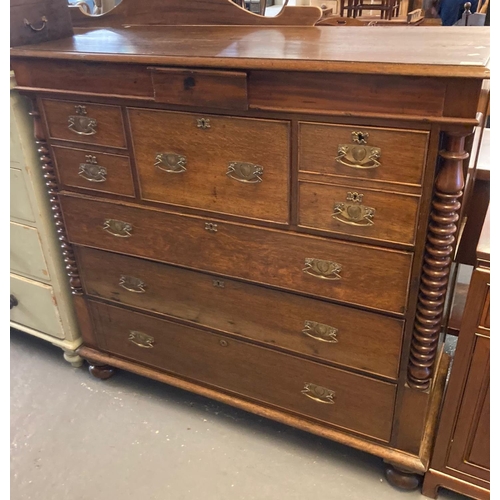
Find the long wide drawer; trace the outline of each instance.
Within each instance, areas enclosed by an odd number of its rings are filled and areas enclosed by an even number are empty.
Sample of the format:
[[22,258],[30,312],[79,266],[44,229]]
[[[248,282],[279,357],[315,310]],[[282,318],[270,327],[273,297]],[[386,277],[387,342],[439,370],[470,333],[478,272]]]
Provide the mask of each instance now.
[[105,249],[247,280],[353,304],[401,314],[405,312],[412,257],[411,253],[376,248],[305,235],[292,234],[282,231],[260,228],[136,207],[126,204],[93,200],[63,194],[61,201],[69,238],[72,243]]
[[285,121],[242,118],[140,109],[128,109],[142,200],[152,201],[195,208],[280,223],[287,223],[289,211],[288,195],[289,191],[289,144],[290,124]]
[[390,439],[394,401],[396,389],[395,385],[347,372],[215,334],[157,319],[121,308],[90,302],[93,318],[101,348],[111,353],[133,360],[255,400],[386,441]]
[[397,378],[404,321],[385,316],[228,279],[145,260],[83,247],[76,247],[85,290],[87,294],[124,304],[176,317],[214,329],[252,339],[265,344],[282,348],[319,359],[395,379]]

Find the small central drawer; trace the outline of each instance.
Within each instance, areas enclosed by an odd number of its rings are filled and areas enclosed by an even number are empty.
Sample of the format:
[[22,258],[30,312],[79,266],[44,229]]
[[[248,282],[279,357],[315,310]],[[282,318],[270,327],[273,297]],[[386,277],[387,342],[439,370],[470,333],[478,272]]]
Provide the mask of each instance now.
[[289,141],[290,127],[288,122],[282,121],[238,118],[209,115],[137,109],[128,109],[142,200],[152,201],[286,224],[289,214]]
[[237,278],[343,302],[401,314],[405,313],[412,257],[410,253],[316,237],[192,216],[181,215],[106,201],[98,201],[65,195],[60,196],[69,237],[72,243],[95,247]]
[[247,84],[247,76],[246,72],[205,70],[193,69],[150,67],[155,102],[195,107],[209,107],[218,109],[248,110]]
[[114,194],[130,197],[134,197],[135,193],[129,158],[126,156],[109,154],[87,149],[72,149],[53,145],[52,149],[61,185],[66,188],[77,188]]
[[87,294],[97,297],[182,319],[217,330],[251,339],[270,346],[287,349],[292,352],[395,379],[397,378],[404,321],[397,319],[263,287],[145,260],[83,247],[77,247],[81,277]]
[[51,138],[109,147],[126,148],[126,143],[121,109],[115,106],[92,104],[85,102],[76,102],[43,99],[42,102]]
[[267,404],[300,414],[328,424],[338,426],[388,442],[390,437],[396,389],[395,385],[277,352],[219,335],[115,307],[90,301],[92,313],[100,347],[106,351],[193,380]]

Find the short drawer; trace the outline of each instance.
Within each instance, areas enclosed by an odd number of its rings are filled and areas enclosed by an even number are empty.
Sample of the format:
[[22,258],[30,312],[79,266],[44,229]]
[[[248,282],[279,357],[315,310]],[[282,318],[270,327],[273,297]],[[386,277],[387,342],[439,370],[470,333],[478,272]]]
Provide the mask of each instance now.
[[91,302],[91,307],[100,347],[108,352],[164,370],[185,378],[193,380],[261,402],[312,418],[316,420],[385,441],[390,439],[395,393],[395,385],[319,364],[215,334],[169,322],[119,308]]
[[275,347],[286,349],[292,352],[395,379],[397,378],[404,321],[372,313],[358,310],[267,288],[145,260],[83,247],[77,247],[80,271],[86,293],[93,296],[182,319],[223,332],[244,337]]
[[205,70],[191,69],[151,67],[151,73],[155,102],[194,107],[208,107],[220,109],[248,110],[247,84],[247,76],[246,72]]
[[299,170],[335,176],[348,177],[416,185],[421,185],[422,175],[426,158],[429,133],[424,131],[368,127],[351,125],[347,126],[300,122],[299,127]]
[[306,235],[291,234],[283,231],[248,226],[216,220],[170,213],[107,201],[97,201],[75,196],[60,195],[67,229],[71,242],[151,259],[274,286],[326,298],[401,314],[405,312],[412,254]]
[[51,138],[117,148],[125,148],[126,144],[123,121],[120,107],[114,106],[100,105],[83,102],[72,102],[47,99],[43,99],[42,102]]
[[53,145],[53,153],[62,187],[70,189],[74,187],[93,191],[97,191],[125,196],[134,197],[135,193],[131,170],[130,161],[127,156],[116,155],[93,151],[94,150],[72,149]]
[[371,240],[412,245],[415,241],[415,237],[420,197],[392,192],[368,189],[354,182],[348,185],[334,185],[299,181],[299,226],[306,228],[311,228],[333,233],[359,236]]
[[11,271],[31,278],[48,282],[50,279],[42,248],[38,230],[35,228],[12,222],[10,224],[10,267]]
[[64,332],[62,326],[60,317],[56,305],[56,301],[52,287],[30,279],[11,274],[10,285],[10,293],[15,297],[17,304],[10,311],[10,320],[14,327],[17,325],[27,327],[60,339],[64,339]]
[[142,199],[163,203],[282,223],[288,223],[289,207],[289,123],[284,121],[252,119],[137,109],[128,109]]
[[30,222],[35,222],[35,217],[28,193],[25,175],[23,170],[10,167],[10,217]]

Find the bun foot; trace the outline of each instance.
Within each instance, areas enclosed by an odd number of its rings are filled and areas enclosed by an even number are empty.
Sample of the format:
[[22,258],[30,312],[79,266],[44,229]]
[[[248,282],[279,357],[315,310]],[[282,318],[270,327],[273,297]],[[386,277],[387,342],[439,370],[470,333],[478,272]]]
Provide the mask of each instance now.
[[390,464],[386,464],[385,476],[390,485],[401,490],[409,491],[417,489],[420,486],[421,476],[415,473],[399,469],[394,466]]
[[114,368],[108,365],[101,365],[89,364],[89,370],[90,374],[97,378],[102,380],[106,380],[113,376],[115,372]]

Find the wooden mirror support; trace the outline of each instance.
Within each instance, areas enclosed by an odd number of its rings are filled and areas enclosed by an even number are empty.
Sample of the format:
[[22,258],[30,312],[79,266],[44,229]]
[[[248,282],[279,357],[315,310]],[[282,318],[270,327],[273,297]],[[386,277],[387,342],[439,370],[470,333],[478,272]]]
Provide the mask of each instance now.
[[148,25],[167,26],[184,25],[188,26],[203,25],[250,25],[313,26],[322,18],[322,12],[320,8],[315,6],[297,6],[293,7],[285,6],[277,16],[267,17],[256,14],[246,10],[230,0],[151,0],[147,2],[139,2],[132,0],[122,0],[122,2],[113,9],[102,15],[92,16],[82,11],[79,7],[71,8],[71,15],[73,26],[77,28],[96,27],[115,27]]

